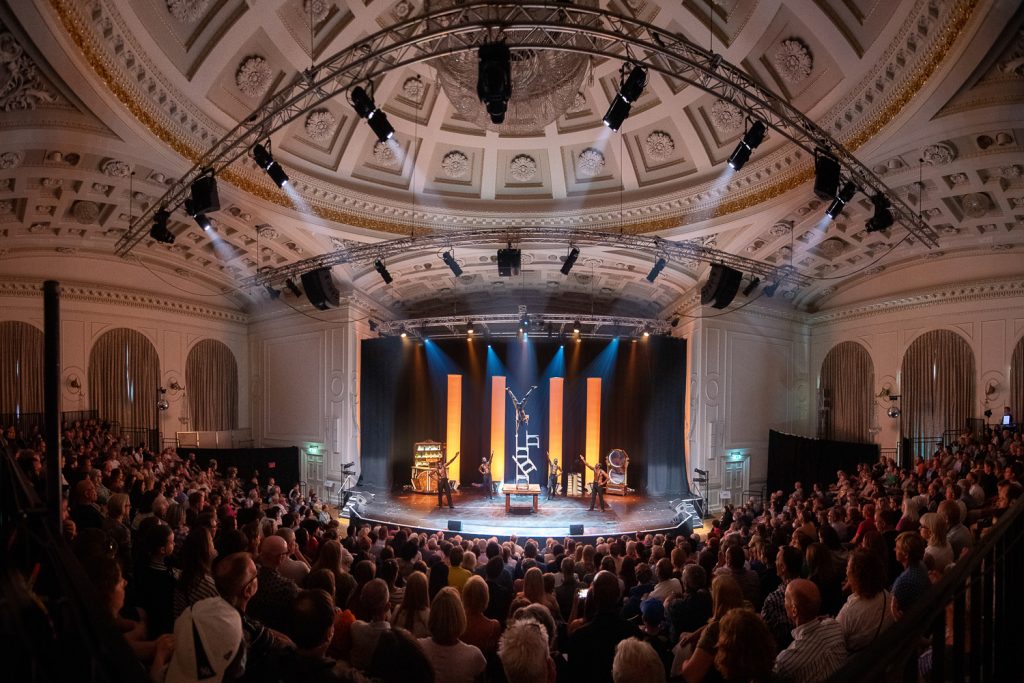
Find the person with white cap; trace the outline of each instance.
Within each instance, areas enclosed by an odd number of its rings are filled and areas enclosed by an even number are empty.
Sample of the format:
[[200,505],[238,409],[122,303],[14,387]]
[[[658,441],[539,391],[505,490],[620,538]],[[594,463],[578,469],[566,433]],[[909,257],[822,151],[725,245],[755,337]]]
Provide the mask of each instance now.
[[198,681],[202,683],[220,683],[238,680],[245,672],[246,651],[243,642],[241,617],[236,609],[221,597],[202,599],[186,609],[174,623],[174,650],[167,668],[163,683],[185,683]]

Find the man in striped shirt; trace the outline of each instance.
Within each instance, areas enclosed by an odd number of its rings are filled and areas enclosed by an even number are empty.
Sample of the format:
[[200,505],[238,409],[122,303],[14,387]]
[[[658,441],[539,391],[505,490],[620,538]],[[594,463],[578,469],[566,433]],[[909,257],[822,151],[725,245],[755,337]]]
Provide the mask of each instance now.
[[841,625],[833,618],[819,615],[821,604],[820,592],[813,582],[803,579],[795,579],[787,585],[785,593],[785,606],[791,620],[797,626],[792,630],[793,642],[777,656],[774,671],[774,678],[778,681],[790,681],[802,683],[817,683],[826,679],[840,668],[848,657]]

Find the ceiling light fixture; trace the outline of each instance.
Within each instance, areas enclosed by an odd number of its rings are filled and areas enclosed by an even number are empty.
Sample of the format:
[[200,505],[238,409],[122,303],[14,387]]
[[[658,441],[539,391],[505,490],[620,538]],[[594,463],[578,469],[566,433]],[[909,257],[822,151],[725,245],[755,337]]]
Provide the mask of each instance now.
[[635,65],[626,77],[626,70],[630,67],[629,63],[624,63],[620,70],[620,86],[616,95],[613,99],[603,119],[604,125],[614,131],[618,130],[629,115],[632,103],[636,102],[642,94],[647,82],[647,71],[643,66]]
[[186,199],[184,203],[184,208],[186,212],[203,230],[207,231],[211,230],[212,224],[209,218],[204,212],[197,210],[192,199]]
[[253,157],[257,165],[266,172],[271,179],[279,188],[283,188],[289,181],[289,177],[280,164],[274,160],[271,152],[261,144],[257,142],[252,149]]
[[847,181],[838,193],[826,211],[826,215],[833,220],[837,218],[842,212],[845,206],[853,197],[856,193],[858,189],[856,185],[851,181]]
[[649,282],[653,283],[667,264],[666,258],[658,258],[648,275],[645,277]]
[[573,324],[573,333],[578,335],[581,331],[581,324],[579,320],[575,320]]
[[378,259],[374,263],[374,268],[379,274],[385,284],[390,284],[394,281],[392,275],[390,274],[382,260]]
[[503,124],[512,92],[511,52],[505,43],[489,43],[481,46],[478,51],[479,60],[477,86],[477,95],[484,104],[492,124]]
[[577,247],[572,247],[567,256],[560,269],[560,272],[564,275],[568,275],[578,258],[580,251]]
[[824,200],[831,200],[836,197],[840,180],[840,165],[836,158],[823,149],[815,148],[815,174],[814,191],[817,196]]
[[760,283],[761,281],[759,277],[755,276],[754,275],[746,287],[742,291],[743,296],[749,296]]
[[463,274],[463,270],[459,264],[455,259],[453,254],[453,250],[448,250],[450,251],[443,252],[441,257],[444,262],[451,270],[455,277],[459,277]]
[[757,148],[763,141],[766,133],[766,125],[760,121],[754,121],[749,118],[747,120],[750,124],[742,139],[730,156],[728,162],[729,166],[735,170],[740,170],[749,159],[753,150]]
[[274,300],[278,299],[281,295],[281,291],[275,288],[269,284],[265,284],[264,287],[270,299]]
[[770,285],[765,286],[762,293],[769,298],[773,298],[778,288],[782,281],[776,281]]
[[154,215],[154,222],[149,232],[150,237],[158,242],[168,244],[173,244],[175,240],[175,235],[168,230],[167,223],[171,214],[164,208],[160,208]]
[[368,124],[377,137],[378,141],[385,142],[394,136],[394,130],[387,118],[386,114],[377,107],[371,95],[368,94],[364,88],[357,86],[351,92],[350,102],[359,117],[367,120]]
[[868,233],[877,232],[887,229],[893,225],[894,221],[894,217],[891,210],[891,203],[884,194],[879,193],[871,197],[871,201],[874,207],[874,214],[865,224],[865,228]]
[[475,323],[471,321],[467,324],[467,335],[471,336],[474,335],[475,331]]

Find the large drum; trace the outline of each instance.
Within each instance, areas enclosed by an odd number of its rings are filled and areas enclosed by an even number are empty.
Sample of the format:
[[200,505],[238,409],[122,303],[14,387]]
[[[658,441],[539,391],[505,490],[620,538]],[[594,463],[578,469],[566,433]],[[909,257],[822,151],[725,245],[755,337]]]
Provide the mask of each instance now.
[[608,453],[607,460],[609,479],[609,483],[607,489],[607,493],[616,493],[620,495],[625,495],[628,481],[628,468],[629,456],[623,449],[614,449]]
[[412,482],[413,490],[420,493],[436,493],[437,489],[437,479],[432,469],[425,469],[413,468]]

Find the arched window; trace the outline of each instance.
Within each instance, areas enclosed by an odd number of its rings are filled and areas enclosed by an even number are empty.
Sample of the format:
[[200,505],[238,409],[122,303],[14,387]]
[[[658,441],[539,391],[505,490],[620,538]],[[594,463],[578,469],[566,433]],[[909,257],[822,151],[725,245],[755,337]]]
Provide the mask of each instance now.
[[975,415],[975,361],[973,352],[964,338],[950,330],[934,330],[921,335],[908,348],[902,363],[901,392],[903,435],[915,440],[914,449],[917,454],[925,453],[948,430],[964,430],[967,426],[967,419]]
[[[1024,337],[1016,345],[1012,355],[1010,367],[1010,403],[1011,413],[1018,424],[1024,417]],[[1001,415],[1001,411],[996,411],[997,416]]]
[[855,442],[869,442],[873,408],[873,363],[866,349],[857,342],[848,341],[839,343],[829,351],[822,364],[819,385],[820,433],[823,438]]
[[0,322],[0,413],[18,416],[28,413],[42,413],[44,409],[43,404],[43,353],[44,337],[41,331],[27,323],[14,321]]
[[211,431],[236,429],[238,425],[238,374],[236,361],[230,349],[224,343],[211,339],[199,341],[189,352],[186,362],[186,390],[189,402],[193,431]]
[[159,360],[156,350],[147,338],[137,331],[125,328],[117,328],[104,333],[96,342],[90,354],[89,367],[89,388],[90,404],[102,419],[119,422],[122,427],[154,429],[158,427],[159,373]]

